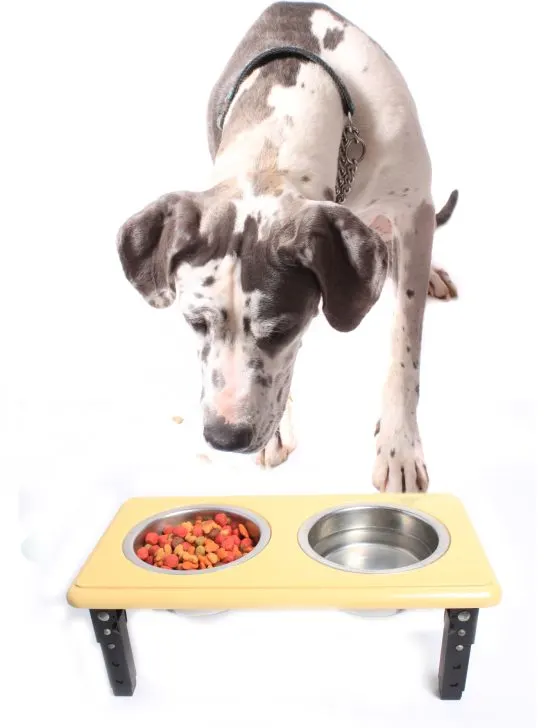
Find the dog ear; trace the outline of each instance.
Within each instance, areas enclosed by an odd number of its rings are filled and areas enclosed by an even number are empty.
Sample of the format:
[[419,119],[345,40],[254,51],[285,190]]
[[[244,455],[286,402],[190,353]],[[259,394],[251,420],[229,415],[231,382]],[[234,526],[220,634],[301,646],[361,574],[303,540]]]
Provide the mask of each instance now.
[[337,330],[345,332],[355,329],[378,299],[385,281],[388,265],[388,248],[379,236],[347,209],[335,203],[323,203],[310,206],[303,213],[303,218],[298,231],[296,244],[300,263],[313,272],[320,286],[323,302],[323,311],[330,325]]
[[197,196],[189,193],[172,193],[164,196],[127,220],[119,232],[117,242],[119,255],[126,277],[152,307],[163,308],[172,304],[176,296],[174,275],[177,267],[184,258],[198,244],[201,210],[197,202]]

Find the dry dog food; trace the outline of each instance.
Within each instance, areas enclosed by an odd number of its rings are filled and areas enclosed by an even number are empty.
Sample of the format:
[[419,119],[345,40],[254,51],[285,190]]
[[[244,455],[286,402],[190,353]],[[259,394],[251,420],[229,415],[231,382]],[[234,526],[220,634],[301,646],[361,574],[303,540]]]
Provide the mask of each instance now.
[[213,518],[203,519],[200,515],[193,520],[185,521],[177,525],[166,525],[161,532],[151,531],[145,535],[145,544],[136,550],[137,556],[148,564],[161,568],[175,570],[196,570],[210,568],[235,561],[251,551],[255,544],[245,525],[223,513],[218,513]]

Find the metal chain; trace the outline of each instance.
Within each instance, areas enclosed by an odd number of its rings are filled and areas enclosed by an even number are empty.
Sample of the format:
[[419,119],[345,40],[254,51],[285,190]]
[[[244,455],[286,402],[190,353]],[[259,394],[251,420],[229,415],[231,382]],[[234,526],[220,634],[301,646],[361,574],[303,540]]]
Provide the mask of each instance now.
[[366,150],[365,145],[358,131],[352,122],[352,115],[348,114],[341,140],[339,152],[338,167],[335,190],[335,201],[338,203],[343,203],[350,191],[357,171],[358,165],[364,157]]

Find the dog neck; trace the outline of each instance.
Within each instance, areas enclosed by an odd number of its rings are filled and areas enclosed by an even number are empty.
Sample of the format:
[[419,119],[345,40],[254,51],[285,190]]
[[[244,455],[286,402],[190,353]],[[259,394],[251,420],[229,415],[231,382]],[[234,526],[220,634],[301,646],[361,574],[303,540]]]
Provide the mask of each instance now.
[[275,60],[267,64],[267,86],[261,68],[255,69],[239,87],[225,119],[221,143],[216,156],[213,173],[213,183],[218,184],[234,177],[243,194],[279,196],[287,188],[307,198],[319,200],[333,199],[338,162],[339,147],[345,119],[338,89],[326,71],[316,64],[290,58]]

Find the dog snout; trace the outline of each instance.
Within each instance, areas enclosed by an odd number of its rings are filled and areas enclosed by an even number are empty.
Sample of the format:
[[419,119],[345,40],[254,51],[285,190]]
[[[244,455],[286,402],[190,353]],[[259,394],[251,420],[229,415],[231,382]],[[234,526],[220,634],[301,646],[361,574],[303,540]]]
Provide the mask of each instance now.
[[204,424],[204,438],[214,449],[222,451],[237,452],[241,452],[247,450],[252,441],[253,435],[253,431],[250,426],[242,424],[230,424],[220,419]]

